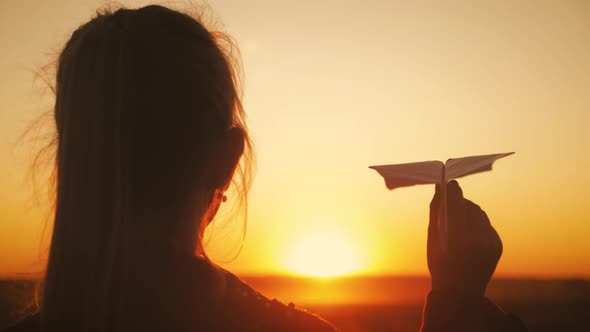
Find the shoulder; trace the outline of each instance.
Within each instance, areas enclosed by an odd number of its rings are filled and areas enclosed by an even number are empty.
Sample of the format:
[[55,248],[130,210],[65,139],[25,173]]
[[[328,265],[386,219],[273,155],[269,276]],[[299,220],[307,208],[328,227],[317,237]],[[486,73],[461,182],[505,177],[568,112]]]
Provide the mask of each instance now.
[[4,329],[0,331],[2,332],[40,332],[40,314],[36,313],[26,317],[15,324]]
[[234,275],[226,271],[222,270],[225,278],[224,293],[222,304],[222,310],[225,322],[230,325],[228,328],[234,330],[241,330],[241,326],[245,324],[248,326],[248,330],[259,331],[285,331],[334,332],[338,330],[335,327],[325,320],[303,309],[296,308],[292,303],[287,305],[275,299],[270,300],[258,292]]

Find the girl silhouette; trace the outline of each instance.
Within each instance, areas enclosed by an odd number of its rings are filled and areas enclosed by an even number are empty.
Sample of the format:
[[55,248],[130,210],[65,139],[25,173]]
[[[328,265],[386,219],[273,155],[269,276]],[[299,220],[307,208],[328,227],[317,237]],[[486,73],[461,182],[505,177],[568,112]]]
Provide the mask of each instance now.
[[[232,181],[242,181],[242,195],[246,194],[250,143],[238,92],[235,66],[225,46],[225,35],[208,31],[199,21],[187,15],[158,5],[102,13],[77,29],[66,44],[59,57],[56,80],[54,117],[56,128],[56,193],[54,226],[47,269],[42,286],[39,312],[26,318],[6,331],[336,331],[331,324],[303,310],[264,297],[229,272],[218,267],[207,258],[202,247],[202,233],[226,198],[224,193]],[[501,241],[483,211],[476,205],[464,199],[457,183],[452,181],[448,186],[450,248],[445,252],[438,251],[436,222],[431,223],[428,236],[428,259],[433,284],[424,311],[422,331],[520,331],[525,328],[515,317],[505,314],[483,296],[502,251]],[[436,216],[436,193],[431,216]]]

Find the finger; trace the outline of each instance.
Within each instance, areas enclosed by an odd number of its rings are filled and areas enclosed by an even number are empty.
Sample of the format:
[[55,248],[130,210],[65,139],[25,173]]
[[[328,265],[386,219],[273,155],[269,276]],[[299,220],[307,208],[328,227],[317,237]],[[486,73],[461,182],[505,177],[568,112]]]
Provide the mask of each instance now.
[[484,252],[484,253],[489,251],[493,245],[491,240],[489,223],[487,221],[484,211],[476,204],[469,200],[465,200],[466,217],[463,229],[466,238],[471,239],[469,244],[474,250]]
[[500,237],[496,230],[492,225],[487,214],[482,209],[482,217],[484,220],[485,227],[487,231],[487,236],[489,240],[490,246],[490,250],[492,250],[497,258],[498,259],[500,258],[503,252],[503,245]]
[[473,233],[472,237],[478,242],[473,244],[475,249],[476,248],[487,257],[491,256],[497,258],[501,257],[502,249],[502,243],[496,231],[492,226],[486,213],[476,204],[468,200],[467,206],[468,214],[466,226],[468,232],[471,228]]
[[428,230],[428,243],[427,245],[431,248],[437,248],[439,242],[438,231],[438,216],[440,205],[440,185],[437,184],[435,187],[435,193],[430,204],[430,210]]
[[453,180],[447,183],[447,200],[449,204],[457,204],[461,202],[464,199],[462,190],[456,180]]
[[496,255],[496,259],[499,260],[503,253],[503,244],[499,235],[495,229],[496,228],[491,227],[491,228],[493,232],[493,249]]
[[463,193],[457,181],[453,180],[447,184],[447,213],[449,221],[449,227],[451,223],[458,223],[463,216],[464,210],[464,202]]
[[436,184],[435,187],[435,193],[431,201],[430,205],[430,209],[438,209],[439,207],[440,192],[441,186],[440,184]]
[[461,243],[464,239],[462,230],[465,217],[465,213],[463,193],[457,181],[453,180],[447,184],[447,211],[448,235],[449,247],[454,247],[458,248],[462,247]]
[[469,227],[475,227],[481,224],[485,224],[486,221],[483,215],[483,211],[480,206],[467,199],[464,199],[464,208],[466,212],[465,214],[466,216],[465,220]]

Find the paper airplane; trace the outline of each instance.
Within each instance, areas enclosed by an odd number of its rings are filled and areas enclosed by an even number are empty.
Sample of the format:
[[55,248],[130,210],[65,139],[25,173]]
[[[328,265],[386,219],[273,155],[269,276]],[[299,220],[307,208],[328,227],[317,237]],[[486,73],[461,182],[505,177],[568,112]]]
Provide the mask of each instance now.
[[441,206],[439,210],[438,223],[438,227],[442,250],[446,250],[447,246],[447,235],[448,231],[447,218],[447,206],[446,183],[451,180],[463,177],[469,175],[492,170],[492,166],[495,161],[499,159],[513,154],[514,152],[493,154],[448,159],[445,163],[439,161],[430,161],[390,165],[369,166],[376,171],[385,179],[385,183],[388,189],[392,190],[397,188],[423,184],[445,184],[441,186],[440,199]]

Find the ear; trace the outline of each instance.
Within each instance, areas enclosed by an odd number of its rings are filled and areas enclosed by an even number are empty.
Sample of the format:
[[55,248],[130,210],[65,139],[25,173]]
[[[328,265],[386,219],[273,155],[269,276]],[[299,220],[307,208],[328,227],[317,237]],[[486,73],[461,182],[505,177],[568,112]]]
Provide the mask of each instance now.
[[232,128],[227,131],[224,134],[217,143],[215,150],[213,153],[211,163],[211,177],[215,187],[224,191],[228,188],[244,150],[245,139],[243,130],[240,128]]

